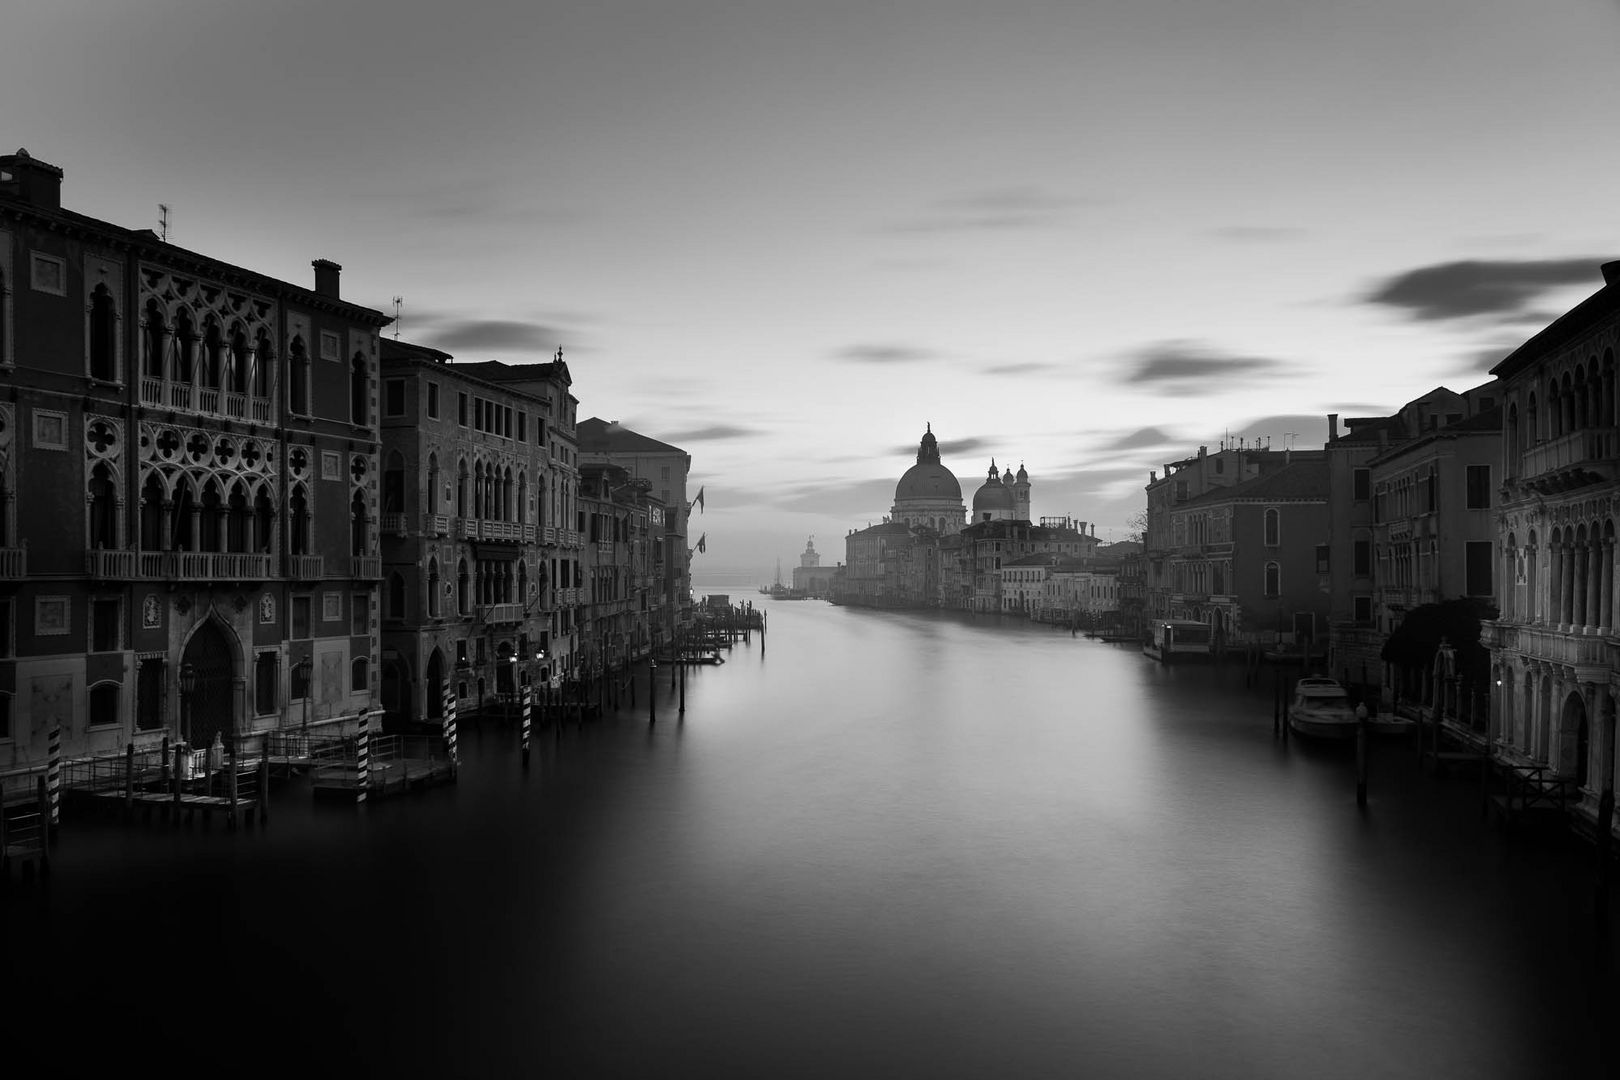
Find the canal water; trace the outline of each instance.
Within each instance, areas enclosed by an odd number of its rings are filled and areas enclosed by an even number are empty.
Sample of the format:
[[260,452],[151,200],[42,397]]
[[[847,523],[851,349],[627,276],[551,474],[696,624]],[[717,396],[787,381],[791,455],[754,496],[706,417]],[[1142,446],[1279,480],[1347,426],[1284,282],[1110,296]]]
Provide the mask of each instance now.
[[632,708],[593,725],[541,731],[525,774],[512,728],[463,728],[460,784],[356,810],[313,803],[306,789],[283,788],[267,829],[69,822],[48,887],[13,888],[6,904],[7,1046],[71,1076],[114,1061],[180,1075],[286,1067],[367,1075],[823,1077],[1545,1077],[1599,1064],[1613,1028],[1613,954],[1594,937],[1591,854],[1575,844],[1508,841],[1481,821],[1477,775],[1420,776],[1410,745],[1375,747],[1369,807],[1357,809],[1351,756],[1273,739],[1270,685],[1247,691],[1238,669],[1157,666],[1135,651],[1020,621],[855,609],[760,598],[771,622],[719,667],[689,669],[684,717],[664,669],[657,672],[657,723],[648,724],[645,670]]

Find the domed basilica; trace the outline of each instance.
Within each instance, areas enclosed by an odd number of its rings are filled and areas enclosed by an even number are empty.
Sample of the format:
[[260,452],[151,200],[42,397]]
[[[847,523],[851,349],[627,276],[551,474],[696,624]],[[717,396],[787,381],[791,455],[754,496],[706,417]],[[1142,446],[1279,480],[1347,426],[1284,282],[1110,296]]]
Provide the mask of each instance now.
[[891,521],[930,528],[942,535],[952,535],[960,531],[964,525],[965,511],[960,485],[954,474],[941,463],[937,441],[931,430],[931,422],[920,442],[915,464],[905,472],[896,486],[894,502],[890,517]]

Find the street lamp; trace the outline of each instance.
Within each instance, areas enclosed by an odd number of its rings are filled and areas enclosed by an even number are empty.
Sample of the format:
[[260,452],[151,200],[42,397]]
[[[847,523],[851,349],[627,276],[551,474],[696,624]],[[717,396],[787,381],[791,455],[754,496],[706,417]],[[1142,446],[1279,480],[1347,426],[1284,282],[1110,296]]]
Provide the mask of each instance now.
[[179,675],[179,687],[181,695],[182,712],[181,719],[181,740],[189,745],[190,737],[191,702],[198,685],[198,676],[195,666],[189,661],[182,665]]
[[304,656],[294,665],[294,672],[298,677],[301,685],[303,701],[303,711],[302,730],[307,732],[310,691],[310,676],[312,669],[312,661],[310,657]]

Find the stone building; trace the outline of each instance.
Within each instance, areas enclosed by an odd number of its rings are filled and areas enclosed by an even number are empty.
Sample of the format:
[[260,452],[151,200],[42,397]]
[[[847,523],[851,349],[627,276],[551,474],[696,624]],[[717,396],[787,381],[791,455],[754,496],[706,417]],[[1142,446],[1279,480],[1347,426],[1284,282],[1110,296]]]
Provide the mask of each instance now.
[[[464,710],[512,702],[520,685],[573,674],[582,577],[575,470],[567,465],[569,414],[557,405],[569,401],[570,375],[561,361],[541,365],[453,364],[448,353],[386,338],[382,343],[383,387],[382,553],[383,557],[383,704],[392,717],[432,721],[441,717],[444,689],[451,687]],[[524,389],[499,376],[513,369],[524,372]],[[551,392],[533,393],[536,382]]]
[[0,491],[0,768],[42,761],[50,729],[60,728],[68,754],[106,753],[174,738],[202,745],[284,725],[352,718],[377,700],[378,332],[388,317],[340,298],[338,265],[316,259],[311,290],[62,207],[62,170],[19,151],[0,161]]
[[1500,577],[1500,617],[1484,630],[1492,661],[1492,718],[1499,754],[1510,763],[1546,767],[1552,774],[1572,781],[1581,793],[1581,809],[1589,818],[1598,815],[1615,776],[1615,697],[1620,688],[1620,646],[1616,642],[1615,521],[1620,515],[1620,437],[1617,421],[1615,354],[1620,347],[1620,262],[1602,266],[1603,287],[1529,339],[1491,370],[1499,378],[1504,412],[1502,474],[1496,493]]
[[580,464],[619,466],[636,478],[650,482],[649,493],[664,507],[666,552],[663,558],[665,602],[679,626],[687,624],[692,614],[691,558],[694,546],[690,536],[690,518],[694,506],[702,511],[703,490],[689,500],[688,486],[691,470],[691,456],[686,451],[635,431],[615,422],[593,417],[579,423]]
[[585,522],[585,585],[581,619],[583,661],[588,672],[605,671],[669,648],[674,629],[665,586],[665,506],[651,491],[651,482],[614,465],[584,465],[581,478],[581,505]]

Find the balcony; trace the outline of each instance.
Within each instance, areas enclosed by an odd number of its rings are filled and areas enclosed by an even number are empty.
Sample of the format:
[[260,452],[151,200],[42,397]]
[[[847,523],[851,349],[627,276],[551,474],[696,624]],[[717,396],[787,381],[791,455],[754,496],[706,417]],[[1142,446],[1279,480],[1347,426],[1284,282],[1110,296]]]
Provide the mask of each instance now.
[[556,545],[559,541],[558,532],[560,531],[554,526],[548,526],[543,528],[543,542],[548,545]]
[[316,581],[324,578],[324,557],[317,555],[287,555],[287,576],[293,581]]
[[0,580],[18,580],[27,577],[27,549],[25,545],[20,547],[0,548]]
[[402,538],[408,535],[406,523],[406,514],[397,512],[389,512],[381,515],[381,528],[384,533],[389,533]]
[[152,376],[142,376],[140,380],[140,404],[156,408],[207,414],[234,420],[268,424],[273,420],[273,401],[265,397],[174,381]]
[[351,577],[356,580],[377,580],[382,577],[381,560],[380,556],[351,556]]
[[522,527],[516,523],[510,522],[485,520],[478,523],[478,538],[485,541],[495,541],[518,542],[522,537]]
[[468,518],[457,518],[454,534],[457,539],[470,540],[478,538],[478,521]]
[[443,514],[425,513],[422,520],[422,533],[427,536],[445,536],[449,534],[450,526],[450,519],[448,515]]
[[515,623],[522,621],[523,615],[523,605],[516,603],[498,603],[477,606],[477,618],[479,622],[488,624]]
[[94,580],[115,581],[134,580],[137,575],[137,551],[115,550],[111,551],[98,549],[86,552],[86,574]]
[[1620,463],[1616,459],[1620,452],[1620,429],[1609,427],[1580,430],[1535,446],[1524,452],[1520,480],[1541,493],[1550,493],[1620,478]]
[[529,524],[522,525],[522,540],[526,543],[533,543],[536,539],[536,526]]
[[[263,581],[271,578],[271,555],[263,553],[182,552],[93,552],[89,554],[111,556],[132,555],[140,579],[201,582],[222,581]],[[116,559],[109,559],[101,565],[104,570],[117,570]]]
[[[1515,647],[1523,657],[1573,667],[1577,681],[1606,683],[1609,677],[1610,645],[1606,637],[1557,630],[1543,626],[1519,626],[1511,628],[1497,624],[1496,637],[1502,648]],[[1508,628],[1516,631],[1511,635],[1503,634]],[[1511,646],[1505,643],[1510,637],[1515,642]]]

